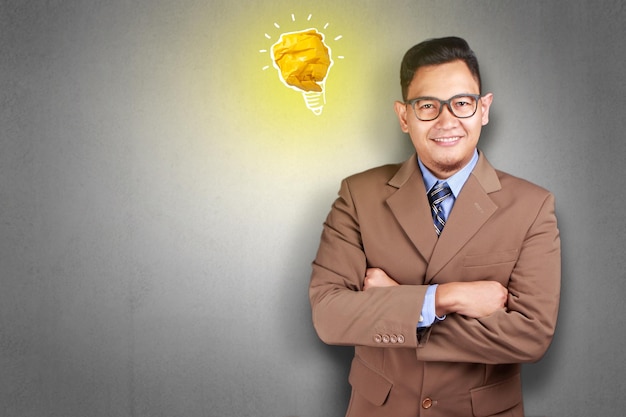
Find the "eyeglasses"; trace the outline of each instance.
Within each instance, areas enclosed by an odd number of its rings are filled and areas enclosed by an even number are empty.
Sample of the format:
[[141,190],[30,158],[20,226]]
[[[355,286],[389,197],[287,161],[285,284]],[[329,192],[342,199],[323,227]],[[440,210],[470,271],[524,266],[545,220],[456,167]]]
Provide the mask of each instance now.
[[432,121],[439,117],[442,111],[444,105],[446,105],[451,113],[458,118],[467,118],[472,117],[475,113],[481,96],[477,94],[460,94],[454,96],[447,100],[442,100],[432,97],[420,97],[407,101],[405,104],[411,105],[417,118],[422,121]]

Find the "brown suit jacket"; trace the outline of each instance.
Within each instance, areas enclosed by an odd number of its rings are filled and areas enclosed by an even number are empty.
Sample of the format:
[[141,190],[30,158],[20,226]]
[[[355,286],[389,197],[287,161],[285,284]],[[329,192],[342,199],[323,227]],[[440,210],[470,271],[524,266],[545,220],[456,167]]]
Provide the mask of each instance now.
[[[458,196],[441,236],[436,237],[422,178],[415,155],[402,164],[379,167],[345,179],[324,225],[320,246],[315,260],[309,289],[315,329],[322,340],[329,344],[356,346],[349,379],[353,389],[347,416],[361,417],[378,416],[449,416],[524,416],[519,363],[538,361],[549,347],[555,329],[560,293],[560,241],[552,194],[538,186],[494,169],[481,153],[477,165]],[[416,328],[428,284],[476,280],[495,280],[509,288],[508,308],[478,320],[453,313],[417,337]],[[402,285],[361,291],[367,267],[379,267]]]

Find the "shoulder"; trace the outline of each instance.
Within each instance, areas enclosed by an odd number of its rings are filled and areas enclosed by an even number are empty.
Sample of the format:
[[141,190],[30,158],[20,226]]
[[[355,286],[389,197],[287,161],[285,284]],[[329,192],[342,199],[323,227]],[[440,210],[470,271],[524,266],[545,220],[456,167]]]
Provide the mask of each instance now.
[[416,154],[414,154],[408,159],[401,163],[389,164],[375,167],[348,177],[344,180],[344,184],[349,184],[350,186],[359,187],[363,186],[368,187],[374,187],[379,186],[395,188],[399,188],[412,178],[417,176],[421,177],[418,166]]
[[528,195],[547,196],[551,192],[543,187],[525,179],[521,178],[500,170],[496,169],[496,173],[500,182],[502,187],[503,192],[519,193],[528,196]]
[[367,185],[370,186],[375,184],[379,184],[383,185],[388,183],[393,178],[403,164],[395,163],[397,164],[388,164],[368,169],[364,171],[353,174],[343,180],[353,186]]
[[532,182],[493,167],[481,152],[479,161],[473,173],[476,177],[485,191],[490,194],[511,196],[513,198],[528,198],[531,196],[535,196],[539,198],[544,198],[551,194],[548,190]]
[[520,217],[528,216],[534,217],[544,210],[554,211],[555,205],[555,199],[553,194],[545,188],[525,179],[497,170],[496,172],[501,184],[501,189],[489,195],[497,205],[502,209],[508,209],[518,213]]
[[347,199],[353,200],[355,204],[376,205],[383,201],[395,192],[397,188],[394,183],[398,177],[403,177],[402,173],[406,164],[398,163],[393,164],[388,164],[372,168],[366,170],[349,176],[342,181],[339,193],[340,197]]

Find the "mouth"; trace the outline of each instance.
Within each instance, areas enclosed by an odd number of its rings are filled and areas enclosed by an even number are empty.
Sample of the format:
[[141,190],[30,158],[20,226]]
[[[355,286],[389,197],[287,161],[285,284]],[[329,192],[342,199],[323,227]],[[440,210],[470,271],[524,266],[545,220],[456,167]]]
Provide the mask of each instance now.
[[461,140],[461,136],[453,136],[449,137],[442,137],[432,138],[431,140],[439,144],[445,145],[449,144],[453,144]]

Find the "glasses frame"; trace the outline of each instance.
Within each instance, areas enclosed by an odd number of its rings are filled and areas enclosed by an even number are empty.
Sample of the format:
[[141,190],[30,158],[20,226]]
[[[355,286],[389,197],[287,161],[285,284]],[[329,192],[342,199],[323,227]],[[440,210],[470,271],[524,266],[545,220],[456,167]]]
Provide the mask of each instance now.
[[[442,100],[434,97],[425,96],[423,97],[419,97],[406,101],[405,104],[411,106],[415,115],[418,120],[423,121],[431,121],[437,119],[441,114],[445,105],[450,113],[457,118],[462,119],[470,118],[474,116],[477,110],[479,101],[483,97],[479,94],[473,94],[466,93],[462,94],[458,94],[446,100]],[[451,105],[451,101],[460,97],[473,97],[476,101],[476,105],[474,110],[471,115],[465,116],[457,116],[452,109]],[[417,111],[415,107],[415,103],[420,100],[427,100],[438,101],[440,105],[438,114],[434,118],[423,119],[418,116]]]

